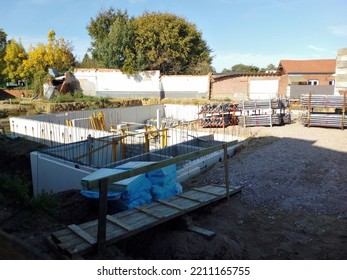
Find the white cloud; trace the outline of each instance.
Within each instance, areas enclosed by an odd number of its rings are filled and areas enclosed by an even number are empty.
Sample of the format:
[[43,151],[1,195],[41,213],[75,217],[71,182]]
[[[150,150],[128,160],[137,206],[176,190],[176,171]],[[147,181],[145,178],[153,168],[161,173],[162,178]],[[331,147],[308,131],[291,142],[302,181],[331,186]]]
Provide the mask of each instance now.
[[318,47],[316,46],[310,45],[307,47],[316,51],[323,52],[326,50],[323,48]]
[[330,26],[329,29],[333,35],[337,36],[338,37],[347,37],[347,25],[342,25],[344,26]]

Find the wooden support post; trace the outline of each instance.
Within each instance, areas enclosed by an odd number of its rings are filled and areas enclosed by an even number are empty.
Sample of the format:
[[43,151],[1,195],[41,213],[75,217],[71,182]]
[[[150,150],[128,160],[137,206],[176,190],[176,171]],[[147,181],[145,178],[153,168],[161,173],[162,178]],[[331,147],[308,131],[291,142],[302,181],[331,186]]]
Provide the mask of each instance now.
[[[149,134],[147,133],[145,133],[144,138],[145,138],[144,141],[145,139],[144,147],[144,151],[145,153],[149,152]],[[146,132],[148,131],[148,128],[146,124],[144,127]]]
[[308,108],[308,115],[307,120],[308,118],[308,122],[307,126],[310,127],[311,110],[311,102],[312,92],[309,93]]
[[92,165],[92,161],[93,145],[93,140],[90,134],[89,134],[87,138],[88,143],[87,141],[88,158],[88,164],[91,165]]
[[114,139],[112,143],[112,157],[114,162],[118,161],[117,160],[117,141]]
[[124,129],[121,129],[121,133],[122,137],[121,142],[121,147],[122,159],[125,159],[126,153],[125,138],[126,140],[125,135]]
[[346,94],[347,92],[343,92],[343,100],[342,115],[342,124],[341,129],[344,130],[345,115],[346,105]]
[[229,176],[228,159],[228,155],[227,151],[228,147],[226,143],[224,145],[223,143],[224,155],[224,164],[225,174],[225,178],[226,194],[228,200],[229,198]]
[[97,247],[99,256],[103,256],[105,252],[106,244],[106,237],[107,207],[107,196],[108,182],[108,178],[99,180],[99,216],[98,221],[97,242]]
[[167,147],[167,129],[165,129],[162,125],[161,132],[162,130],[161,135],[161,147],[163,148]]

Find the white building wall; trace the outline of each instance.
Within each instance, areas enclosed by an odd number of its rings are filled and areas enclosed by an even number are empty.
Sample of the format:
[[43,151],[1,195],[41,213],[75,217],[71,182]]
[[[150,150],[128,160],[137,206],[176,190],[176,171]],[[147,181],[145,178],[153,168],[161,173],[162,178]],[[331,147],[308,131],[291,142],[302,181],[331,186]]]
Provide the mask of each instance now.
[[[100,138],[106,136],[113,135],[112,133],[108,132],[111,125],[116,128],[120,124],[123,122],[130,122],[143,124],[149,119],[157,118],[157,110],[159,109],[162,117],[164,114],[164,105],[152,105],[104,109],[89,111],[83,111],[67,112],[54,114],[23,117],[14,117],[10,118],[11,132],[16,135],[30,139],[49,146],[53,146],[59,144],[71,143],[87,139],[88,135],[90,135],[94,138]],[[89,119],[94,112],[98,114],[101,110],[104,114],[107,131],[101,131],[92,129]],[[70,120],[75,125],[71,127],[65,125],[66,120]]]
[[276,80],[251,80],[250,83],[249,96],[251,100],[265,99],[269,99],[276,98],[278,94],[278,88],[279,82],[276,78]]
[[160,75],[160,71],[146,71],[131,75],[123,74],[120,70],[112,69],[76,69],[74,73],[75,76],[79,81],[84,94],[93,96],[114,97],[160,97],[160,92],[159,85]]
[[165,75],[161,77],[161,88],[163,95],[167,98],[202,98],[200,97],[208,98],[210,85],[210,80],[208,75],[193,76],[189,75]]
[[55,193],[75,189],[82,189],[81,183],[81,179],[97,170],[89,167],[74,164],[74,163],[62,160],[58,158],[49,156],[41,153],[35,152],[30,153],[33,185],[33,192],[35,197],[43,191],[50,193]]
[[165,104],[164,108],[165,112],[165,117],[188,121],[198,120],[198,115],[200,108],[200,106],[196,105],[183,105],[169,104]]
[[338,50],[337,55],[336,63],[335,84],[335,95],[340,95],[340,92],[345,91],[347,91],[347,48],[342,48]]

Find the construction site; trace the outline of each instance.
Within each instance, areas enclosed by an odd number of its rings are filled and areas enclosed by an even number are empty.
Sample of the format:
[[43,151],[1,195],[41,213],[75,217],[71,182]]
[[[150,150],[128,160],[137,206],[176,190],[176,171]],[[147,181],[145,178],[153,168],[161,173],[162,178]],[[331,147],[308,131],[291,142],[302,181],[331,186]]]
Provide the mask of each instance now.
[[[345,204],[347,176],[344,166],[347,142],[344,118],[346,96],[332,97],[321,106],[319,97],[311,95],[302,98],[302,108],[331,105],[344,111],[324,112],[338,120],[329,125],[324,120],[317,123],[304,112],[314,115],[312,108],[296,115],[292,113],[287,99],[275,99],[229,103],[213,103],[206,105],[181,105],[165,104],[69,112],[9,118],[12,142],[24,140],[42,146],[25,153],[29,164],[33,196],[39,197],[43,193],[49,193],[56,197],[60,205],[55,217],[40,214],[30,222],[32,226],[22,228],[27,215],[10,205],[1,209],[1,227],[24,241],[24,247],[36,247],[29,258],[93,259],[97,258],[114,259],[290,259],[338,259],[347,257],[346,248],[347,210]],[[9,159],[16,156],[8,146],[3,151]],[[327,129],[331,137],[326,137]]]

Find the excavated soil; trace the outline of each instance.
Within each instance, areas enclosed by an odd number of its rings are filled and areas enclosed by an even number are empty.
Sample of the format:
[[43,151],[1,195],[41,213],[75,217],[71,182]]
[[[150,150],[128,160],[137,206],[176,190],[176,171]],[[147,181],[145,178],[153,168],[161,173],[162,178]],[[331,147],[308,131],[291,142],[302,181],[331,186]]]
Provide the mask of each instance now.
[[[307,128],[298,123],[278,127],[264,127],[237,129],[237,133],[250,136],[237,150],[236,155],[229,160],[229,172],[232,184],[243,186],[242,191],[229,199],[220,201],[193,212],[186,216],[153,228],[133,237],[108,247],[105,256],[87,255],[86,259],[283,259],[347,259],[347,130],[322,128]],[[88,200],[81,198],[77,190],[56,195],[60,207],[54,213],[36,212],[16,204],[15,199],[10,203],[0,202],[0,227],[4,232],[17,237],[38,251],[39,257],[46,258],[57,258],[47,244],[46,239],[51,232],[73,223],[81,223],[97,217],[97,209]],[[1,172],[12,172],[22,175],[30,181],[29,148],[22,144],[23,140],[18,147],[12,141],[1,138]],[[208,184],[224,184],[224,163],[218,163],[213,168],[183,184],[185,189]],[[187,223],[215,232],[215,237],[208,239],[187,229]],[[235,128],[228,128],[226,133],[235,133]],[[19,163],[17,171],[12,169],[16,166],[13,160]],[[35,144],[28,142],[32,148],[36,148]],[[11,148],[18,152],[13,153]]]

